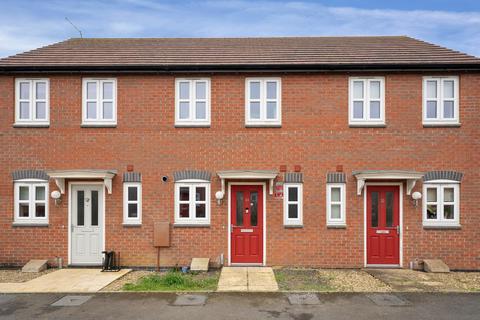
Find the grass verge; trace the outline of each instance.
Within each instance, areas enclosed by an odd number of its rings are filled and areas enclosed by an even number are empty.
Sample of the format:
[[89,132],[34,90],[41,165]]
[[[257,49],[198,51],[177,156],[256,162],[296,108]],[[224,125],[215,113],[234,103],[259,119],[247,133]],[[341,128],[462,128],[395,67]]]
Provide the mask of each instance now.
[[140,278],[136,283],[128,283],[123,286],[124,291],[162,291],[166,292],[193,291],[212,291],[216,290],[219,276],[219,272],[192,273],[194,272],[185,274],[178,271],[170,271],[163,274],[157,274],[157,273]]

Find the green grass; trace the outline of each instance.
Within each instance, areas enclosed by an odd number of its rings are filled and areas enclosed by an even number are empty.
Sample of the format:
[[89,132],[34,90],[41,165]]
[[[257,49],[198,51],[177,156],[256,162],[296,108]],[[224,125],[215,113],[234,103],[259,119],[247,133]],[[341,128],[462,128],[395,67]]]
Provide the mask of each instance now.
[[219,276],[218,272],[200,273],[190,273],[186,274],[176,271],[170,271],[165,274],[155,274],[141,278],[136,284],[129,283],[124,285],[124,290],[129,291],[172,291],[176,292],[181,291],[212,291],[216,290]]

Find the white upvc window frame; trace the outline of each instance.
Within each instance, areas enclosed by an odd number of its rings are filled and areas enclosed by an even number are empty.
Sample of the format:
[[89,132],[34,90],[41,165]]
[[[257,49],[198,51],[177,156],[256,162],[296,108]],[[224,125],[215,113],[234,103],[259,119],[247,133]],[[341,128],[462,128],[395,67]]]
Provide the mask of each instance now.
[[[49,126],[50,122],[50,82],[48,78],[15,78],[15,126]],[[21,118],[20,111],[20,102],[29,102],[29,115],[28,119]],[[29,99],[21,99],[20,92],[20,83],[29,83]],[[45,119],[37,118],[36,115],[36,106],[37,102],[45,103]],[[45,99],[37,99],[36,94],[37,87],[37,83],[45,83]]]
[[[117,78],[82,78],[82,126],[105,127],[117,126]],[[91,119],[87,118],[87,102],[96,102],[96,119]],[[103,102],[112,102],[112,119],[107,119],[103,118]],[[87,99],[87,84],[92,82],[96,83],[96,91],[97,95],[95,99]],[[104,98],[103,83],[112,83],[112,99],[108,99]]]
[[[141,182],[124,182],[123,187],[123,225],[142,225],[142,186]],[[137,204],[137,217],[128,217],[128,204]],[[135,187],[137,190],[137,200],[129,200],[128,195],[128,189],[131,187]]]
[[[22,180],[18,180],[14,182],[14,224],[23,225],[30,225],[43,224],[48,225],[49,219],[49,186],[48,181],[35,179],[26,179]],[[29,206],[29,217],[20,217],[20,212],[19,207],[20,203],[27,203]],[[45,207],[45,217],[36,217],[35,214],[36,203],[42,203]],[[20,187],[29,187],[29,200],[20,200]],[[45,200],[36,200],[36,187],[45,187]]]
[[[284,197],[283,195],[284,201],[283,208],[284,218],[284,226],[303,226],[303,183],[284,183],[283,187]],[[298,218],[289,218],[288,215],[289,204],[296,204],[298,209]],[[289,194],[288,192],[290,188],[296,188],[298,197],[297,201],[291,201],[289,198]]]
[[[175,183],[174,200],[175,210],[175,225],[202,225],[206,226],[210,225],[210,206],[211,202],[210,195],[210,191],[211,185],[209,181],[190,179],[192,180],[182,180]],[[205,187],[205,200],[203,201],[197,200],[193,198],[197,187]],[[205,218],[196,218],[196,203],[201,204],[205,204]],[[180,187],[189,187],[189,200],[180,201]],[[180,217],[180,204],[189,204],[189,218]]]
[[[349,108],[348,106],[349,114],[349,126],[385,126],[385,77],[349,77]],[[371,118],[370,111],[370,102],[379,102],[380,108],[380,118]],[[370,93],[371,89],[371,82],[380,82],[380,98],[372,98]],[[354,98],[354,82],[363,82],[363,98]],[[354,118],[354,102],[363,102],[363,118]]]
[[[438,125],[440,126],[445,125],[460,125],[459,118],[459,76],[424,76],[422,83],[422,114],[423,124],[428,126],[429,125],[433,126]],[[437,118],[427,118],[427,101],[436,101],[437,109]],[[454,98],[444,98],[444,83],[447,81],[453,81],[454,89]],[[444,118],[444,105],[446,101],[453,101],[453,106],[454,118]],[[427,83],[430,81],[436,81],[436,98],[429,98],[427,95]]]
[[[444,180],[433,180],[424,182],[423,187],[423,202],[422,207],[423,227],[460,227],[460,184],[458,181]],[[427,205],[437,205],[437,219],[427,219]],[[444,219],[444,205],[454,205],[454,219]],[[444,189],[453,187],[454,193],[454,202],[448,202],[444,201]],[[428,201],[427,189],[436,189],[437,202]]]
[[[211,122],[211,82],[210,78],[175,78],[175,126],[186,127],[203,127],[210,126]],[[196,102],[205,102],[205,119],[196,119]],[[180,83],[189,83],[189,99],[181,99],[180,94]],[[185,119],[180,119],[180,103],[185,103],[189,103],[189,117]],[[197,92],[196,87],[197,83],[205,83],[205,98],[203,99],[197,98]]]
[[[281,126],[282,122],[282,85],[280,77],[258,77],[254,78],[246,78],[245,83],[245,126],[254,126],[276,127]],[[267,119],[267,102],[276,102],[277,106],[277,117],[274,119]],[[250,99],[250,84],[255,82],[260,82],[260,94],[259,99]],[[260,106],[260,119],[252,119],[250,113],[250,102],[258,102]],[[267,82],[276,82],[276,99],[267,99]]]
[[[346,183],[327,183],[326,188],[326,220],[327,226],[346,226]],[[331,209],[332,205],[340,205],[340,218],[335,219],[331,217],[332,212]],[[332,201],[332,188],[340,188],[340,201]]]

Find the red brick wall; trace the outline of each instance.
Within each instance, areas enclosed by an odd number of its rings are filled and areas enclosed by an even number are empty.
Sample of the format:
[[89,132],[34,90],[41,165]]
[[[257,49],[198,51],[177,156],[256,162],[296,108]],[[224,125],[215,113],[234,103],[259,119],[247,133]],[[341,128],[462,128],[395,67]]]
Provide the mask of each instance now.
[[[162,265],[187,264],[194,255],[215,258],[223,252],[227,258],[227,200],[219,207],[213,197],[221,187],[215,171],[234,169],[276,169],[285,164],[291,172],[295,164],[301,165],[304,176],[304,229],[284,229],[282,201],[267,195],[267,264],[333,267],[362,267],[364,259],[364,219],[363,196],[356,196],[356,181],[350,172],[361,169],[454,170],[465,173],[461,188],[461,230],[426,230],[422,228],[421,205],[414,209],[409,197],[404,196],[404,267],[414,258],[442,258],[454,269],[480,269],[480,206],[478,201],[480,186],[480,136],[479,131],[480,73],[460,74],[460,128],[422,128],[422,74],[386,74],[386,128],[348,128],[348,74],[302,74],[296,75],[274,74],[282,77],[282,128],[244,128],[244,99],[245,77],[241,75],[212,75],[212,124],[210,128],[174,128],[174,76],[148,75],[118,75],[118,128],[81,128],[81,75],[50,75],[50,128],[13,128],[14,114],[14,77],[0,77],[0,214],[0,264],[20,264],[32,258],[50,258],[61,256],[67,261],[68,243],[67,213],[68,199],[64,194],[62,204],[56,207],[50,199],[50,227],[13,227],[13,185],[10,172],[20,169],[79,169],[92,168],[117,169],[120,173],[113,179],[113,194],[106,196],[106,248],[121,252],[122,264],[134,266],[153,266],[156,262],[156,251],[152,246],[154,220],[173,220],[173,172],[186,169],[208,170],[213,174],[211,226],[207,228],[174,228],[172,232],[172,247],[160,250]],[[326,229],[325,205],[326,173],[334,170],[339,163],[347,174],[347,229]],[[122,175],[128,164],[133,164],[136,171],[141,172],[143,180],[143,225],[136,228],[122,226]],[[165,183],[160,180],[165,174],[171,179]],[[56,190],[55,184],[50,182],[50,191]],[[414,189],[421,191],[420,181]]]

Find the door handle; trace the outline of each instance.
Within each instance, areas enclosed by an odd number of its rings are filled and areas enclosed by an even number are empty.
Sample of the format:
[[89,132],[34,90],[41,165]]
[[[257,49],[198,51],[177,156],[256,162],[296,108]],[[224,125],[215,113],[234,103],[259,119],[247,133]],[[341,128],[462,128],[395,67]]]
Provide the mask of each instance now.
[[400,235],[400,227],[398,224],[396,228],[397,232],[397,235]]

